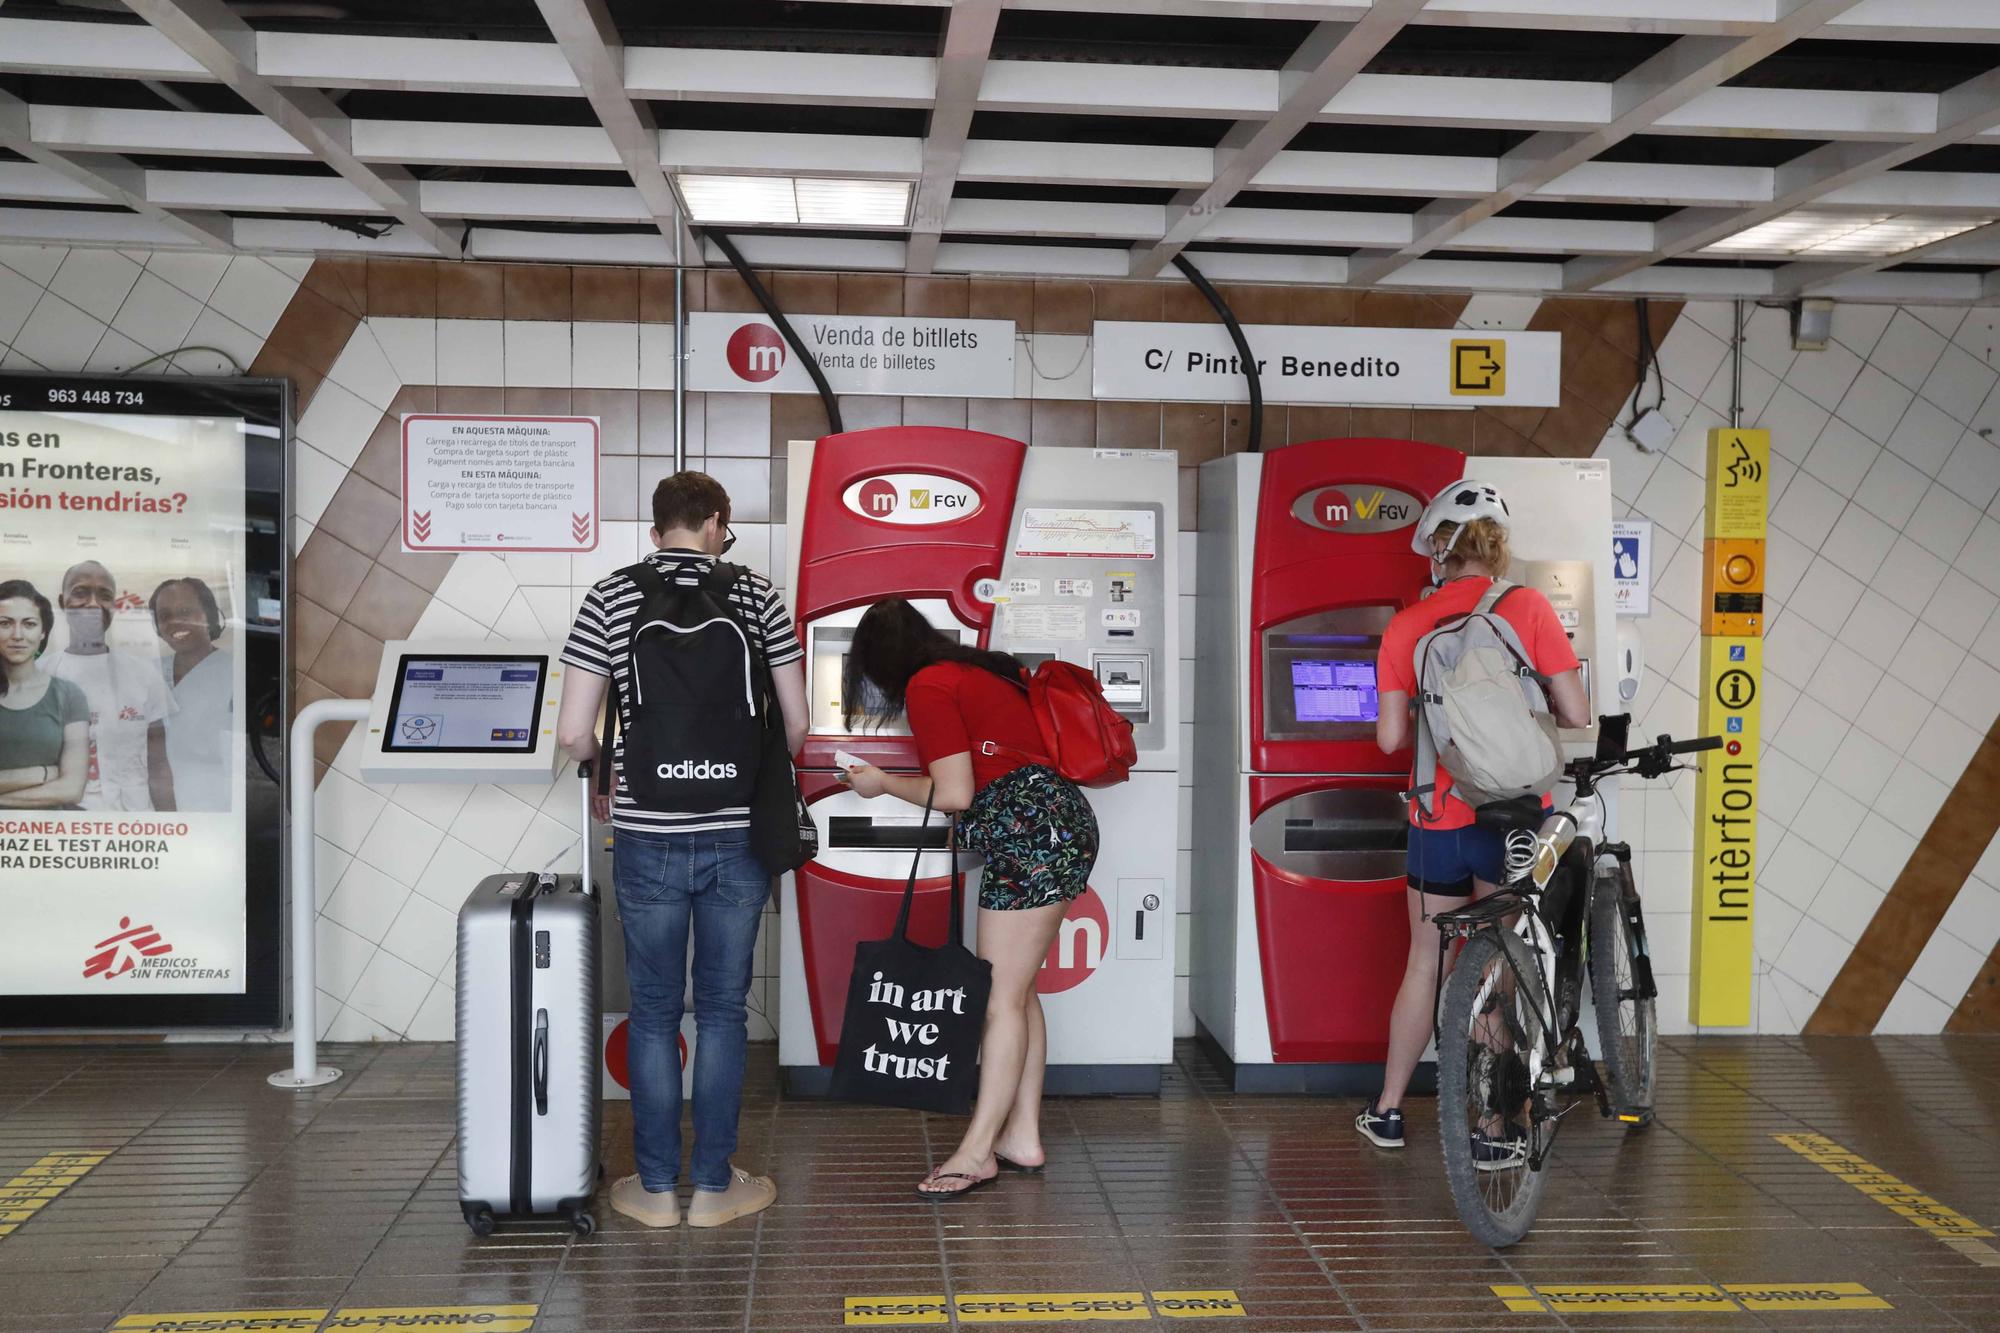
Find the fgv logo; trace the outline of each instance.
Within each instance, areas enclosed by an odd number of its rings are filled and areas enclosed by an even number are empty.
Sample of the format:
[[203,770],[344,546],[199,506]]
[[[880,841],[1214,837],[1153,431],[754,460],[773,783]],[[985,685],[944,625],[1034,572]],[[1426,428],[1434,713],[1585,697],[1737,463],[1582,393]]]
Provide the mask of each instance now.
[[1110,933],[1109,917],[1102,901],[1093,888],[1087,886],[1085,891],[1072,901],[1037,977],[1036,989],[1039,994],[1056,994],[1072,989],[1087,980],[1103,962]]
[[85,979],[101,976],[108,981],[134,969],[141,959],[150,959],[172,953],[172,947],[151,924],[133,927],[129,917],[122,917],[119,922],[120,932],[97,943],[94,951],[85,961],[82,975]]
[[731,371],[739,378],[750,383],[762,383],[775,378],[784,368],[788,351],[780,334],[771,326],[761,323],[748,323],[739,327],[728,339],[725,350],[726,359]]
[[1422,511],[1422,503],[1414,496],[1390,487],[1366,485],[1340,484],[1321,487],[1307,492],[1298,498],[1293,507],[1293,516],[1314,527],[1346,534],[1375,533],[1394,531],[1414,525]]
[[975,489],[954,479],[933,474],[911,473],[888,473],[862,479],[848,486],[841,497],[847,510],[870,520],[897,526],[925,526],[955,522],[975,514],[982,508],[982,498]]

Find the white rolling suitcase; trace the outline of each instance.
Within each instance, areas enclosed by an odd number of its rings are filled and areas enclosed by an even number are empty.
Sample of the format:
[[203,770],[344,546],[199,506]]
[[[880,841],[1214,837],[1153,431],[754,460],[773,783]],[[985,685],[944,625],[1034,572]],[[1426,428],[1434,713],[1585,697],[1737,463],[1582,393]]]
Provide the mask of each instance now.
[[459,1197],[463,1215],[476,1235],[491,1235],[498,1219],[562,1215],[582,1235],[596,1229],[589,1205],[600,1178],[601,1082],[599,1053],[599,905],[592,883],[589,851],[589,765],[581,765],[586,851],[580,876],[521,871],[487,877],[470,893],[459,914],[456,1009]]

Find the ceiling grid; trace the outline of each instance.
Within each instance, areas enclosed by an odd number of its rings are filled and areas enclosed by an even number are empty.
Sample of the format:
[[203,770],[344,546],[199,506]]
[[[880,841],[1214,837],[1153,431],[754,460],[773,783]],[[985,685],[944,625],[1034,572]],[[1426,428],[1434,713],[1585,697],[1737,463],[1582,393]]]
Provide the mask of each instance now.
[[307,6],[195,0],[12,0],[0,14],[0,241],[645,264],[719,257],[692,242],[704,225],[728,226],[751,263],[776,267],[1119,278],[1156,276],[1184,251],[1217,280],[1330,283],[1379,288],[1979,302],[2000,294],[2000,8],[1984,0],[1371,0],[689,0],[667,8],[632,0],[335,0]]

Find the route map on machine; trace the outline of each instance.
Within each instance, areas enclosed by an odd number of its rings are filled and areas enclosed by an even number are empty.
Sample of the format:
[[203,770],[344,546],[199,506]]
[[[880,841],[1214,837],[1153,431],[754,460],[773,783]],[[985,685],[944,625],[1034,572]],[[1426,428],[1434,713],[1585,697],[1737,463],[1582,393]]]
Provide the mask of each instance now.
[[1157,554],[1155,511],[1029,507],[1023,510],[1015,554],[1024,557],[1115,557],[1152,560]]

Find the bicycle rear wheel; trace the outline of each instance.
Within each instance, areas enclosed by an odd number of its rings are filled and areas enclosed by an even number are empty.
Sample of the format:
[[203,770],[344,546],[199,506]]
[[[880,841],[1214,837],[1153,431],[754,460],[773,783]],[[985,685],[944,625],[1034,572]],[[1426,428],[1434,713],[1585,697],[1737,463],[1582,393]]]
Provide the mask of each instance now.
[[1642,994],[1641,977],[1651,978],[1643,924],[1629,868],[1621,864],[1617,872],[1600,871],[1593,885],[1588,943],[1591,988],[1597,1019],[1600,1052],[1607,1071],[1610,1095],[1620,1115],[1638,1117],[1637,1125],[1651,1122],[1655,1092],[1656,999]]
[[1498,1249],[1519,1242],[1530,1230],[1547,1180],[1537,1162],[1554,1136],[1555,1123],[1534,1119],[1527,1055],[1545,1045],[1536,972],[1520,941],[1510,933],[1487,928],[1472,937],[1451,972],[1440,1009],[1438,1122],[1447,1177],[1460,1217],[1476,1240]]

